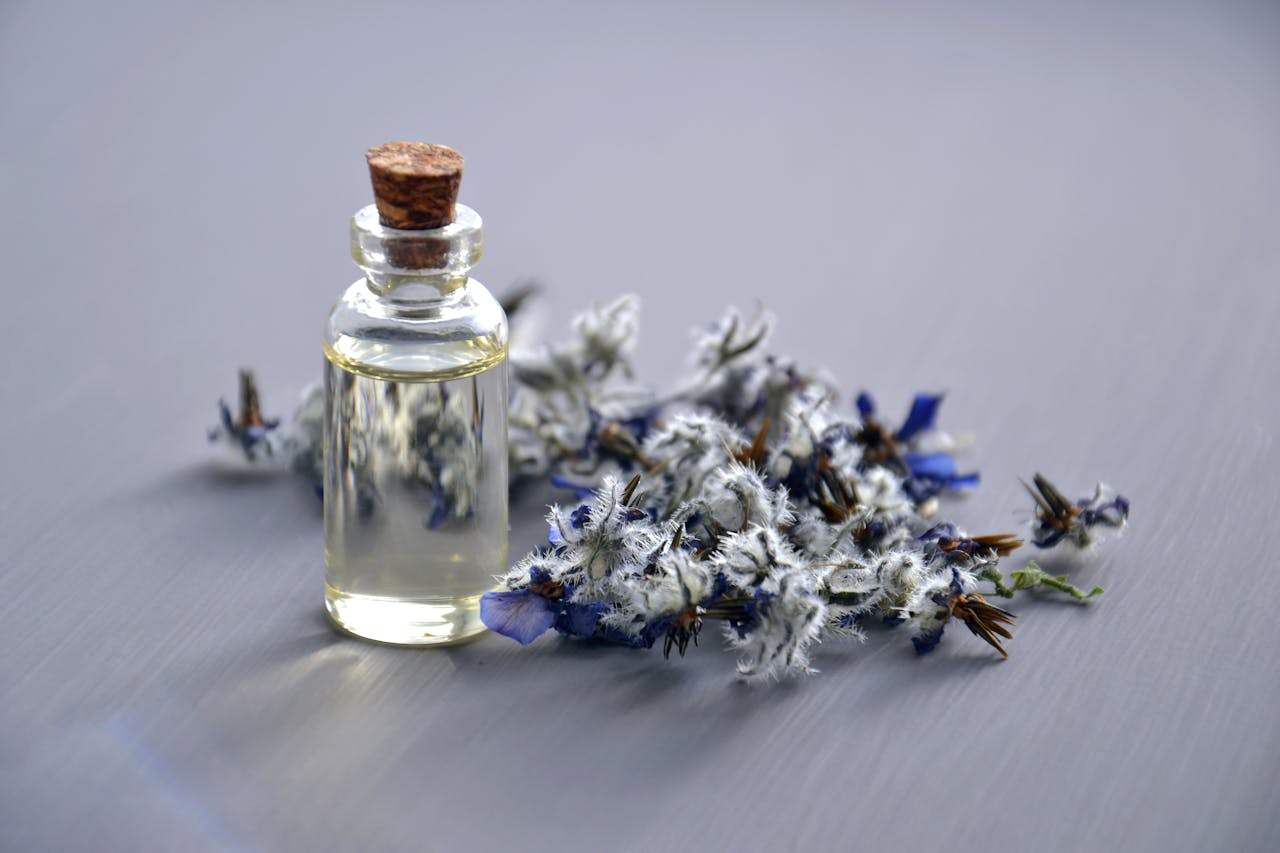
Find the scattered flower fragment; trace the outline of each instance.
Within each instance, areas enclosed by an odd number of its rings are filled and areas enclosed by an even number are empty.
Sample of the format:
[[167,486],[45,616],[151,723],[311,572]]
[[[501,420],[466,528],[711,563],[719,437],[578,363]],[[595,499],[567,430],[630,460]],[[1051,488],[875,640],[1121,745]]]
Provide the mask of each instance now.
[[1093,496],[1072,502],[1051,482],[1038,472],[1033,479],[1034,486],[1023,483],[1036,504],[1031,537],[1033,544],[1041,548],[1051,548],[1060,544],[1070,545],[1080,549],[1089,549],[1101,541],[1106,530],[1121,532],[1127,523],[1129,512],[1129,501],[1102,483],[1097,483]]
[[243,368],[239,373],[239,409],[234,415],[224,399],[218,402],[219,424],[208,430],[208,438],[211,443],[223,444],[238,450],[249,464],[275,459],[282,449],[279,418],[268,419],[263,416],[258,388],[252,372]]

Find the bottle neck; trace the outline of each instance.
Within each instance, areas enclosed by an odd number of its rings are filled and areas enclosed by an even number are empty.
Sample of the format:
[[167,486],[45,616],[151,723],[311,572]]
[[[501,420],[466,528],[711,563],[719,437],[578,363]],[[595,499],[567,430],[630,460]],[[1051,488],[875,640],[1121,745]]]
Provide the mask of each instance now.
[[441,228],[421,230],[405,230],[386,227],[379,220],[376,206],[370,205],[355,213],[351,223],[351,254],[357,265],[364,271],[367,287],[380,302],[402,310],[432,306],[458,298],[466,286],[470,269],[479,261],[483,251],[483,231],[480,216],[464,205],[457,205],[454,222]]

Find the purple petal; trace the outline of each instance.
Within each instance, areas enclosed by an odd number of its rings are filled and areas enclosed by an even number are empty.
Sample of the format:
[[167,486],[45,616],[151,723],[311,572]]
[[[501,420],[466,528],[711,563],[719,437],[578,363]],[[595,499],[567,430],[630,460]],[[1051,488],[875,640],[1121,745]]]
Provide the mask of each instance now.
[[956,462],[949,454],[942,452],[925,454],[905,454],[903,459],[913,476],[946,481],[956,475]]
[[568,635],[587,637],[595,637],[597,625],[601,616],[609,607],[603,602],[597,601],[573,604],[566,605],[556,622],[556,629]]
[[933,395],[921,393],[916,395],[906,420],[898,431],[897,437],[900,441],[909,442],[919,433],[932,427],[936,418],[938,408],[944,395]]
[[499,591],[486,593],[480,600],[480,613],[482,621],[489,629],[526,645],[550,628],[555,618],[555,613],[549,601],[527,589],[513,591]]
[[550,476],[551,483],[556,487],[574,490],[579,500],[592,497],[594,493],[594,487],[564,476],[558,473],[552,473]]
[[922,633],[911,637],[912,643],[918,655],[925,655],[935,650],[942,640],[945,625],[939,625],[936,629],[926,631]]
[[946,538],[951,539],[959,538],[959,533],[955,524],[948,522],[944,522],[933,526],[918,537],[918,541],[926,541],[937,540]]
[[570,514],[570,520],[571,526],[575,529],[581,529],[590,521],[591,515],[591,507],[587,504],[582,504]]

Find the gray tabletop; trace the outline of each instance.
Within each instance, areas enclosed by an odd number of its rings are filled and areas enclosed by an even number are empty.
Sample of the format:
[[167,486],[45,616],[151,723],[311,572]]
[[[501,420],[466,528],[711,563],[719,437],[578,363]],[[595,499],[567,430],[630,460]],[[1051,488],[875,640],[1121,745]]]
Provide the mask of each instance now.
[[[0,518],[0,849],[408,850],[1273,849],[1280,843],[1280,674],[1274,539],[1280,375],[1280,8],[1265,3],[879,4],[341,4],[24,4],[0,8],[0,225],[6,280]],[[732,653],[710,642],[683,660],[544,637],[526,650],[495,636],[446,651],[398,650],[337,637],[323,621],[320,518],[314,497],[291,479],[219,476],[202,437],[241,365],[257,367],[268,408],[288,413],[300,387],[318,377],[320,318],[355,272],[347,256],[347,216],[370,199],[362,151],[392,137],[449,142],[468,156],[462,198],[486,217],[489,255],[476,273],[496,288],[529,274],[546,282],[546,334],[559,333],[575,306],[632,291],[645,299],[639,374],[658,386],[678,378],[693,327],[729,305],[764,304],[779,317],[773,345],[898,408],[918,389],[948,389],[943,425],[975,432],[982,489],[943,510],[978,532],[1017,529],[1029,505],[1016,479],[1041,469],[1075,493],[1104,477],[1133,499],[1132,526],[1077,577],[1109,591],[1087,607],[1024,600],[1009,662],[961,632],[924,659],[896,632],[817,648],[818,676],[760,688],[734,682]],[[515,505],[513,550],[538,538],[540,492]]]

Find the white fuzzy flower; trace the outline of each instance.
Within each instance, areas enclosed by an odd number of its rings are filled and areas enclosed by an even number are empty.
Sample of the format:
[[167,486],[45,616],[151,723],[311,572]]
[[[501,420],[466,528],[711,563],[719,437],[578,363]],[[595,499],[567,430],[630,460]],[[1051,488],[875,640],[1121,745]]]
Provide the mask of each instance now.
[[778,569],[760,585],[759,592],[753,599],[751,620],[742,631],[729,626],[724,633],[730,645],[741,652],[737,670],[745,677],[760,678],[775,677],[785,674],[809,674],[816,672],[809,667],[808,647],[819,638],[827,622],[827,606],[815,586],[812,575],[802,568]]
[[914,600],[929,574],[921,556],[917,551],[899,547],[877,556],[868,564],[874,580],[866,585],[866,596],[861,605],[863,612],[874,612],[886,616],[902,616]]
[[636,637],[646,625],[687,612],[710,596],[715,584],[715,576],[708,562],[696,560],[689,552],[677,548],[663,552],[642,571],[611,577],[604,594],[615,606],[601,619],[605,624]]
[[595,306],[577,316],[572,324],[579,337],[578,343],[585,368],[589,372],[597,370],[605,374],[609,373],[615,365],[621,365],[626,373],[630,372],[625,357],[634,344],[637,326],[638,301],[634,295],[626,295],[604,306]]
[[579,356],[572,348],[544,346],[534,350],[513,351],[510,356],[510,366],[512,377],[517,386],[538,393],[545,393],[553,391],[579,391],[585,383]]
[[664,428],[653,432],[643,446],[644,456],[660,474],[651,499],[662,513],[668,513],[696,496],[707,478],[714,472],[730,464],[736,455],[747,446],[739,430],[717,418],[693,414],[674,417]]
[[860,557],[850,557],[829,564],[822,577],[830,593],[840,595],[866,595],[874,590],[878,582],[877,573],[878,561],[870,560]]
[[736,461],[712,471],[692,504],[703,511],[713,531],[741,531],[752,525],[775,527],[789,522],[791,517],[785,488],[770,489],[755,470]]
[[730,306],[720,320],[697,336],[693,349],[695,364],[709,371],[713,371],[745,356],[755,356],[769,337],[773,320],[772,316],[764,312],[758,312],[749,324],[744,324],[738,308]]
[[886,468],[877,466],[855,475],[855,485],[860,501],[880,516],[892,519],[902,519],[912,514],[912,503],[903,490],[901,478]]
[[764,579],[776,573],[804,570],[804,561],[775,528],[756,525],[743,531],[729,535],[721,541],[717,552],[711,560],[714,567],[723,574],[731,589],[749,593]]
[[591,501],[571,511],[553,506],[548,516],[553,541],[567,548],[566,556],[584,577],[576,581],[579,585],[595,584],[614,571],[641,570],[669,537],[667,529],[651,522],[646,513],[622,503],[624,486],[612,478],[606,478]]

